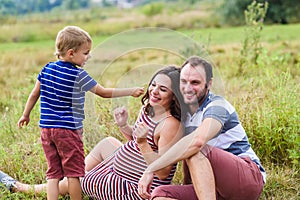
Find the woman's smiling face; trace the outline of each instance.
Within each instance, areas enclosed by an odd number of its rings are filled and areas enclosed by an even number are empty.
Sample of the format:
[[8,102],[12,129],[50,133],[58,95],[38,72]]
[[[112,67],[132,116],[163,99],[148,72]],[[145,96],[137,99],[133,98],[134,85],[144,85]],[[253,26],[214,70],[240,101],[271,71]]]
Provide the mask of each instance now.
[[149,102],[152,107],[156,107],[157,106],[162,107],[167,110],[168,110],[170,106],[173,99],[173,93],[171,89],[171,82],[170,78],[166,75],[162,74],[158,74],[152,81],[148,88],[149,98]]

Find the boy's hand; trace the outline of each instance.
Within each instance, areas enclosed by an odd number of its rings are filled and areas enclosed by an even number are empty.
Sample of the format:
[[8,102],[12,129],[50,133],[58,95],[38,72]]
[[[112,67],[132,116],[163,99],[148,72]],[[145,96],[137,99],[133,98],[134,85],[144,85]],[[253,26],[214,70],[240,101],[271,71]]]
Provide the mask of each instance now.
[[29,115],[28,117],[22,116],[19,120],[17,124],[18,128],[20,128],[25,125],[24,124],[27,126],[29,124],[30,120]]
[[134,89],[132,94],[131,95],[131,96],[136,97],[138,97],[144,93],[144,88],[142,87],[135,87],[137,88],[132,88]]

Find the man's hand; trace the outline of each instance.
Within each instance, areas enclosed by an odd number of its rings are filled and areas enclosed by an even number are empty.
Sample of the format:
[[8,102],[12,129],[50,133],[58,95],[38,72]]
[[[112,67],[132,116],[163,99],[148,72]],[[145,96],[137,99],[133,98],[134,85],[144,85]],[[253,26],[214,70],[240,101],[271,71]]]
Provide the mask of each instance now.
[[141,197],[145,199],[149,199],[150,197],[149,189],[149,185],[152,183],[153,177],[153,172],[149,172],[145,171],[143,175],[140,179],[138,183],[138,192]]

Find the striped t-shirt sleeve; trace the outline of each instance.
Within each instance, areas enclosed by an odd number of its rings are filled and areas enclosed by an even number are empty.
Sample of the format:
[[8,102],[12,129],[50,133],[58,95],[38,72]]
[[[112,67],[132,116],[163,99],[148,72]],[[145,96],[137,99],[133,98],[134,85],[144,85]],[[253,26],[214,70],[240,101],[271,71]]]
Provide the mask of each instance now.
[[86,92],[93,88],[93,87],[97,85],[97,82],[84,70],[83,70],[79,72],[78,77],[76,81],[78,83],[78,87],[79,86],[81,91]]

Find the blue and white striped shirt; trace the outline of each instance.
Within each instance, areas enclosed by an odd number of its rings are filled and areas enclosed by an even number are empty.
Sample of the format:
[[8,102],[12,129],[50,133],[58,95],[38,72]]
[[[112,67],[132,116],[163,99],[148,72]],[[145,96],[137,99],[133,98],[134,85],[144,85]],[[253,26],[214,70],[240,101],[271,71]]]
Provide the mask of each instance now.
[[74,65],[72,63],[60,61],[50,62],[41,70],[38,76],[38,80],[40,81],[40,104],[41,114],[39,126],[43,128],[62,128],[75,130],[83,127],[82,121],[84,120],[84,111],[85,93],[97,84],[95,80],[89,76],[87,72],[81,68],[78,68]]
[[264,182],[266,182],[266,173],[264,169],[261,164],[259,159],[251,147],[247,135],[238,118],[238,116],[233,106],[227,101],[223,97],[219,96],[209,93],[204,102],[199,108],[196,113],[192,116],[188,112],[187,117],[185,124],[185,134],[189,134],[195,130],[202,122],[206,118],[213,118],[217,120],[222,124],[222,128],[220,132],[217,136],[210,140],[209,140],[207,144],[222,149],[231,153],[237,156],[243,157],[248,156],[251,160],[257,164],[263,176]]

